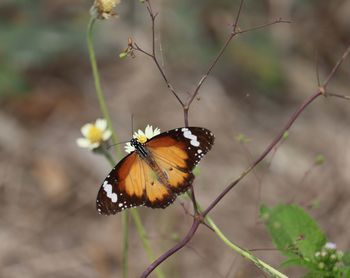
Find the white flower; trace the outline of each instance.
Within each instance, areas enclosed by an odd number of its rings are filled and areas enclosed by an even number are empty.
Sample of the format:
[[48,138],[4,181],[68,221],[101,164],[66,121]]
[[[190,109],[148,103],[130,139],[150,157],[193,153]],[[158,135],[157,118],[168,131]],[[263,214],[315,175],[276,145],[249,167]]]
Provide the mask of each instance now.
[[[140,128],[137,132],[134,132],[133,138],[137,139],[137,141],[143,144],[153,137],[160,134],[160,130],[159,128],[155,128],[153,131],[153,127],[149,125],[147,125],[144,133]],[[129,153],[130,153],[136,150],[135,149],[131,144],[130,142],[126,143],[125,147],[124,147],[126,152]]]
[[327,249],[336,249],[336,244],[331,242],[327,242],[324,247]]
[[94,124],[92,123],[85,124],[81,129],[81,133],[83,134],[84,138],[77,138],[76,142],[78,146],[83,148],[87,148],[91,150],[98,148],[103,142],[108,140],[111,137],[112,133],[107,127],[107,121],[104,119],[97,119]]

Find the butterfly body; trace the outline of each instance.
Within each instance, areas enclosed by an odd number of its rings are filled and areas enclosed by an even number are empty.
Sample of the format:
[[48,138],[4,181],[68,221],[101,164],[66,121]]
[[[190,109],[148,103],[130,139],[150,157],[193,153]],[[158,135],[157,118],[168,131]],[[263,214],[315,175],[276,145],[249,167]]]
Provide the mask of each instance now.
[[168,176],[166,171],[163,172],[162,170],[157,163],[152,155],[152,154],[147,148],[145,144],[140,143],[137,139],[133,138],[130,142],[131,144],[135,149],[135,150],[140,157],[142,159],[146,161],[146,162],[154,172],[154,177],[156,177],[160,183],[161,182],[164,186],[168,187],[169,185]]
[[136,138],[131,139],[130,144],[135,150],[120,161],[110,173],[104,181],[98,194],[96,203],[98,212],[105,215],[114,214],[128,208],[138,206],[145,206],[153,208],[165,208],[175,200],[177,195],[188,190],[194,180],[193,169],[199,162],[204,155],[210,150],[214,142],[214,136],[208,129],[197,127],[185,127],[168,131],[160,134],[142,143]]

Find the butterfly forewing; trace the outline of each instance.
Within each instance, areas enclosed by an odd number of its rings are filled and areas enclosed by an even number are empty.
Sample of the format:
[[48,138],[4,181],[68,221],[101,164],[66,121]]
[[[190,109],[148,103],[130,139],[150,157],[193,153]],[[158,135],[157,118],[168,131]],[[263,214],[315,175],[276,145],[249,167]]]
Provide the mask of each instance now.
[[[177,194],[187,191],[193,182],[194,176],[192,172],[193,168],[198,164],[201,159],[211,148],[214,142],[214,136],[209,130],[199,127],[186,127],[172,130],[159,134],[148,141],[144,145],[151,159],[143,158],[135,151],[119,162],[116,167],[112,170],[103,183],[97,197],[97,210],[102,214],[114,214],[130,207],[144,205],[153,208],[165,208],[175,200]],[[156,163],[157,168],[152,168],[149,164],[150,159]],[[159,171],[164,174],[166,182],[160,176]]]
[[[181,166],[187,170],[192,171],[194,167],[198,164],[203,156],[210,150],[214,143],[215,138],[212,132],[207,129],[199,127],[185,127],[171,130],[163,133],[153,138],[145,144],[153,153],[157,149],[159,149],[159,155],[165,157],[166,160],[168,158],[169,163],[173,163],[182,159],[184,164],[182,164],[177,166]],[[183,152],[178,151],[169,149],[169,147],[172,147],[175,146]],[[168,154],[172,152],[172,155]],[[186,154],[185,156],[182,154]]]
[[168,177],[170,187],[173,192],[178,194],[187,191],[193,181],[194,177],[192,170],[200,161],[203,156],[210,150],[214,142],[214,136],[208,129],[197,127],[188,127],[175,129],[165,132],[153,138],[145,144],[146,146],[154,157],[157,163],[162,169]]
[[110,214],[114,214],[130,207],[142,205],[144,201],[143,200],[144,190],[143,192],[144,184],[143,176],[139,158],[135,152],[133,152],[120,161],[112,170],[104,181],[98,193],[96,204],[97,209],[99,213],[108,215]]

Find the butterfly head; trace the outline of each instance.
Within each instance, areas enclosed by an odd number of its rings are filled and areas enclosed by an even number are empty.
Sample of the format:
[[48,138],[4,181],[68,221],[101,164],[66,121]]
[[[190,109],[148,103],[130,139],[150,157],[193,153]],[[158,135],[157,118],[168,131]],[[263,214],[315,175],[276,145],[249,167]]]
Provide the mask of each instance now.
[[144,142],[141,141],[137,138],[132,138],[130,141],[131,146],[132,146],[136,149],[142,146]]
[[145,145],[144,143],[139,141],[138,138],[132,138],[130,141],[130,145],[135,148],[136,152],[142,157],[144,157],[144,158],[148,156],[148,153],[145,147]]

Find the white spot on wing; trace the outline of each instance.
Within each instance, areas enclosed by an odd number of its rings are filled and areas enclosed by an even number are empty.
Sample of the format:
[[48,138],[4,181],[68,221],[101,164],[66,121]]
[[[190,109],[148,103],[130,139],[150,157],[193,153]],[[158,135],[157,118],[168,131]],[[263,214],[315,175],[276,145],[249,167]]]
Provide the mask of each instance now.
[[103,187],[105,192],[106,192],[107,197],[110,198],[113,203],[116,203],[118,199],[118,198],[117,194],[112,192],[112,186],[110,183],[109,185],[107,181],[104,181]]
[[191,140],[190,143],[193,146],[198,147],[200,144],[198,140],[197,141],[197,136],[192,134],[191,131],[186,128],[182,128],[183,133],[184,137]]

